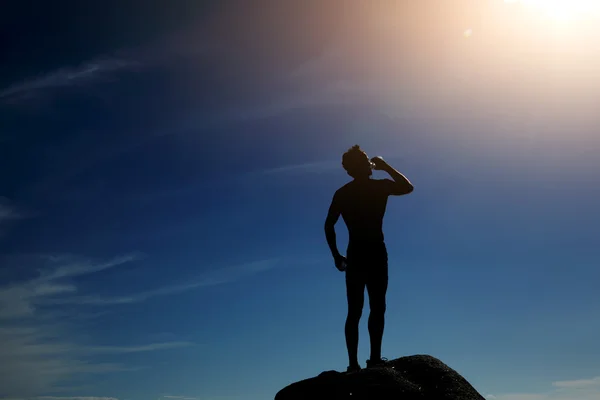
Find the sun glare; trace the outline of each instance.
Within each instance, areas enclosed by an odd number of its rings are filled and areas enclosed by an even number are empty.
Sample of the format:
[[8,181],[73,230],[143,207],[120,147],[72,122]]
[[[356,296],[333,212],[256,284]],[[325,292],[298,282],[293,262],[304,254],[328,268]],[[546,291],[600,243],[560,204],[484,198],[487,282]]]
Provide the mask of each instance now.
[[505,3],[517,4],[521,4],[536,10],[553,19],[565,21],[569,21],[577,19],[587,18],[600,15],[600,0],[504,0]]

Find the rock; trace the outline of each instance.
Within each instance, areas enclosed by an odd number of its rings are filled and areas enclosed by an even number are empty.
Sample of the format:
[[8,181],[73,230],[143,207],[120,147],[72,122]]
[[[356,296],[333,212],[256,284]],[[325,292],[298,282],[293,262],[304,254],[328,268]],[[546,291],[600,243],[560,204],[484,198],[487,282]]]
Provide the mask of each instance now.
[[341,399],[356,400],[478,400],[485,400],[461,375],[436,358],[426,355],[416,355],[396,359],[388,362],[385,367],[366,369],[353,373],[326,371],[315,377],[294,383],[280,390],[275,396],[275,400],[310,400],[314,399],[335,400]]

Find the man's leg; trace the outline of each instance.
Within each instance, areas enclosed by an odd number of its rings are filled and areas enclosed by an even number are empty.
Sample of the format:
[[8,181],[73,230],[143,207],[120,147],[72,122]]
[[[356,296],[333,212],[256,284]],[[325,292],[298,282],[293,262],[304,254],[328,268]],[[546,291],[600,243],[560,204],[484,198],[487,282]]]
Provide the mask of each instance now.
[[346,284],[348,308],[348,312],[345,325],[345,335],[350,367],[355,367],[359,365],[358,360],[359,325],[360,320],[364,303],[364,297],[365,283],[361,275],[355,271],[346,271]]
[[376,361],[381,359],[381,355],[382,339],[384,331],[385,322],[386,300],[386,296],[388,281],[387,265],[377,266],[371,273],[366,285],[369,297],[370,313],[368,323],[368,327],[370,339],[370,361]]

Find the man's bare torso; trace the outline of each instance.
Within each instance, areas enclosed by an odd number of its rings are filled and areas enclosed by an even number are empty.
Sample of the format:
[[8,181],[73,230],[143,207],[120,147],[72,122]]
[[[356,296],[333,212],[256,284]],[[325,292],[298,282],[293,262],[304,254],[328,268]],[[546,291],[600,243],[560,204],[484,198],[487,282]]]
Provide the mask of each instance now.
[[385,189],[385,180],[368,179],[363,181],[351,181],[339,189],[335,195],[341,215],[349,231],[349,249],[355,247],[371,246],[384,243],[383,224],[383,220],[386,209],[388,196],[389,194]]

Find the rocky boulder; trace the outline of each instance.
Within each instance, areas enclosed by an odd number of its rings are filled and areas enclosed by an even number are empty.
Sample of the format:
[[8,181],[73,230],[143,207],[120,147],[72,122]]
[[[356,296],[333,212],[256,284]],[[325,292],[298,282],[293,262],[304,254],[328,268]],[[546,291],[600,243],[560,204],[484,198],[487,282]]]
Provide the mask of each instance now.
[[435,358],[427,355],[416,355],[391,360],[383,367],[364,369],[358,372],[351,373],[332,371],[326,371],[315,377],[300,381],[287,386],[277,393],[274,400],[310,400],[314,399],[335,400],[446,400],[485,400],[459,373]]

